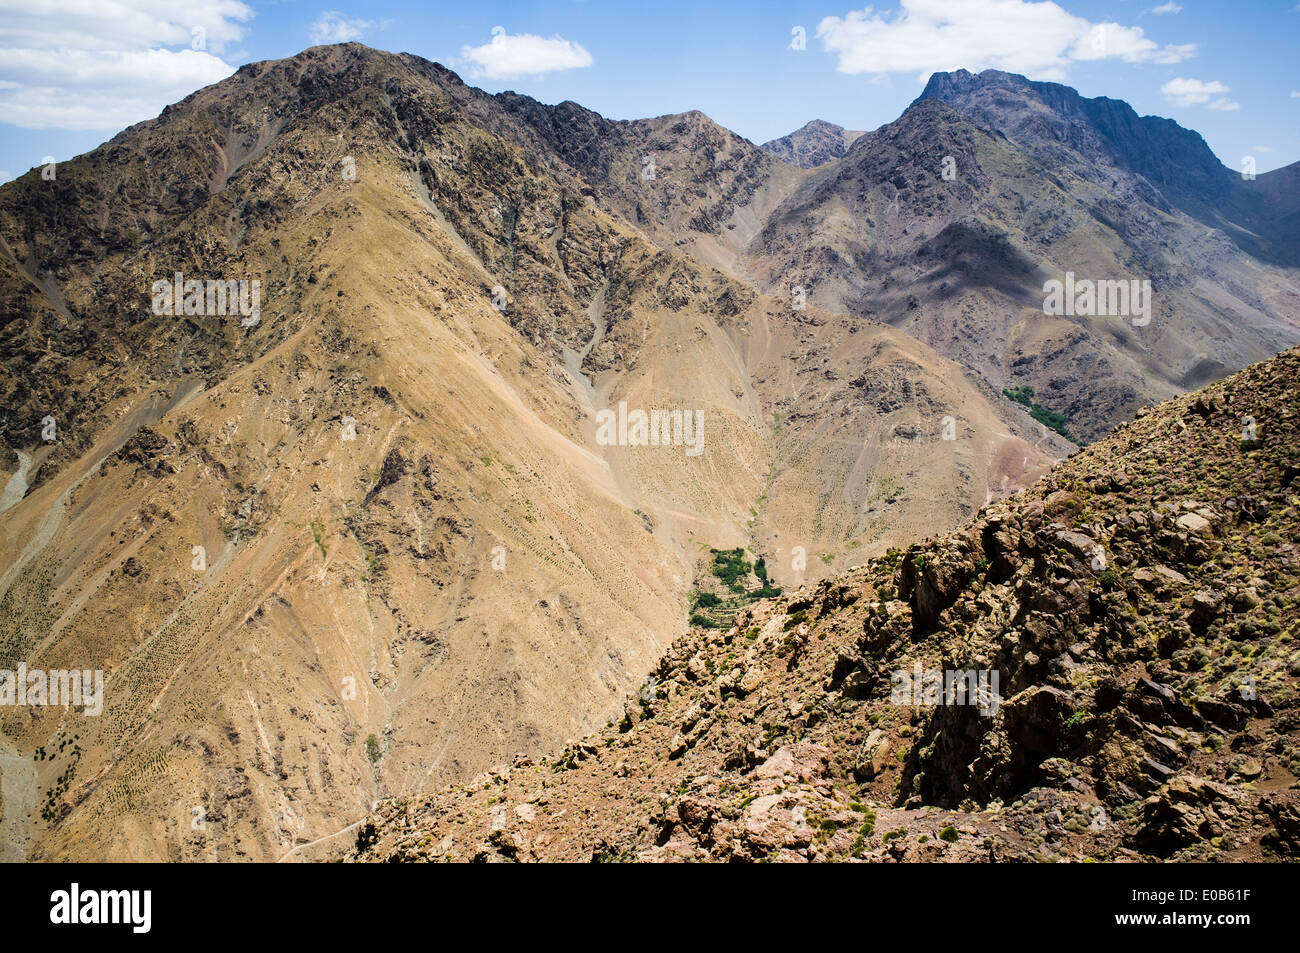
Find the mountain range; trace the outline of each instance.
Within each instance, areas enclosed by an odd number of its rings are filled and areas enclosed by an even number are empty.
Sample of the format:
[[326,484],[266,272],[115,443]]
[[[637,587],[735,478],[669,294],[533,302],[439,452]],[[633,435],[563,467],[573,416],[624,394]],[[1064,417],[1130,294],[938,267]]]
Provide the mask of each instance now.
[[[436,63],[345,43],[245,67],[82,156],[0,186],[0,471],[0,666],[104,671],[104,713],[25,706],[0,710],[0,856],[16,859],[280,859],[338,846],[380,799],[467,781],[522,752],[535,759],[624,716],[625,701],[684,639],[711,637],[775,609],[771,599],[958,527],[1145,410],[1300,342],[1295,165],[1247,181],[1218,164],[1197,135],[1114,102],[996,72],[938,74],[897,122],[859,135],[820,122],[760,148],[695,112],[627,122],[510,93],[487,95]],[[1149,318],[1044,314],[1044,284],[1069,274],[1088,281],[1149,281]],[[651,445],[627,421],[670,420]],[[692,445],[671,416],[699,423]]]

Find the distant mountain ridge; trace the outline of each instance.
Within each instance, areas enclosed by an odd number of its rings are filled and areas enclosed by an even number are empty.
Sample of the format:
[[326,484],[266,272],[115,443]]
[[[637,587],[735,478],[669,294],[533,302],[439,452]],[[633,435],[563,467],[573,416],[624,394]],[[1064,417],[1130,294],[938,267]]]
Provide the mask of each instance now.
[[761,148],[786,162],[804,169],[812,169],[843,156],[848,149],[863,133],[859,131],[852,131],[822,120],[812,120],[801,128],[787,135],[762,144]]
[[[981,374],[1001,391],[1030,386],[1043,407],[1066,417],[1071,434],[1092,441],[1138,410],[1300,341],[1300,273],[1284,263],[1300,232],[1300,222],[1285,213],[1289,199],[1274,200],[1281,184],[1295,178],[1298,164],[1245,183],[1218,163],[1199,136],[1163,119],[1140,120],[1124,102],[1083,100],[1074,90],[995,71],[976,74],[938,74],[899,119],[860,137],[844,156],[810,172],[768,218],[742,258],[751,276],[765,290],[804,287],[819,305],[898,326]],[[1044,285],[1069,273],[1100,280],[1151,280],[1155,311],[1150,323],[1097,315],[1074,319],[1043,314]],[[1202,191],[1180,185],[1171,195],[1130,165],[1147,145],[1165,160],[1149,164],[1157,181],[1177,180],[1175,170],[1185,165],[1213,184]],[[1246,215],[1251,201],[1275,206],[1269,217]]]
[[1300,267],[1300,249],[1294,218],[1300,206],[1300,195],[1292,195],[1279,204],[1269,196],[1271,181],[1294,179],[1298,163],[1257,176],[1254,181],[1243,180],[1242,170],[1224,166],[1199,134],[1161,116],[1140,116],[1127,102],[1107,97],[1086,98],[1072,88],[1058,83],[1032,81],[1020,75],[989,69],[978,74],[961,70],[934,73],[915,103],[936,98],[1045,158],[1058,143],[1100,160],[1099,150],[1115,165],[1145,178],[1173,205],[1205,224],[1224,229],[1246,252],[1277,264]]

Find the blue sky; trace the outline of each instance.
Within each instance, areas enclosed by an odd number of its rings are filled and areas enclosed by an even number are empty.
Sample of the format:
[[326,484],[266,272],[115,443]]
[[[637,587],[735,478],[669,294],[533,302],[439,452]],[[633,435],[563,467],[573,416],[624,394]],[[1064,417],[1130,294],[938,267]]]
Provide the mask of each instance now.
[[1245,0],[1235,3],[1194,0],[893,0],[868,8],[848,2],[597,2],[593,0],[434,3],[385,0],[350,6],[283,0],[109,0],[0,0],[0,173],[11,178],[51,156],[60,160],[79,154],[246,62],[288,56],[318,42],[355,39],[380,49],[414,53],[442,63],[491,93],[510,88],[550,103],[571,99],[612,118],[635,118],[698,109],[756,143],[780,136],[817,117],[858,129],[872,129],[898,118],[934,69],[998,67],[1072,85],[1085,95],[1125,99],[1141,113],[1167,116],[1201,133],[1225,165],[1236,168],[1251,154],[1260,173],[1300,159],[1300,73],[1294,41],[1300,34],[1300,4],[1293,0]]

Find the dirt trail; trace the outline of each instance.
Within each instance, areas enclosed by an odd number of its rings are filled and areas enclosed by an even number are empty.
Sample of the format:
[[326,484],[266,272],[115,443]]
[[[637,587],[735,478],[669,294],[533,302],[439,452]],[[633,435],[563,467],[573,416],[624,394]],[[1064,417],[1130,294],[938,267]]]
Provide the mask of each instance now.
[[35,811],[37,802],[37,778],[36,767],[31,757],[18,753],[6,737],[0,734],[0,863],[24,862],[27,858],[30,838],[30,815]]
[[287,861],[296,854],[323,842],[333,839],[354,829],[367,819],[364,817],[359,820],[353,822],[341,829],[306,843],[295,846],[279,858],[275,863],[282,863]]

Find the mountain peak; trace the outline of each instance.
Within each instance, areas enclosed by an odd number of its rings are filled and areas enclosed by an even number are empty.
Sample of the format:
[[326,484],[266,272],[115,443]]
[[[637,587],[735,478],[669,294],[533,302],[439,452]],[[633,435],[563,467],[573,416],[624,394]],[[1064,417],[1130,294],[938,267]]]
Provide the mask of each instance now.
[[790,134],[763,144],[761,148],[783,160],[804,169],[811,169],[843,156],[849,148],[863,133],[859,131],[853,131],[821,119],[814,119]]
[[976,86],[993,86],[1028,85],[1032,82],[1022,75],[995,69],[986,69],[976,74],[963,68],[952,71],[937,71],[931,75],[924,90],[913,103],[930,98],[943,98],[947,94],[965,92]]

